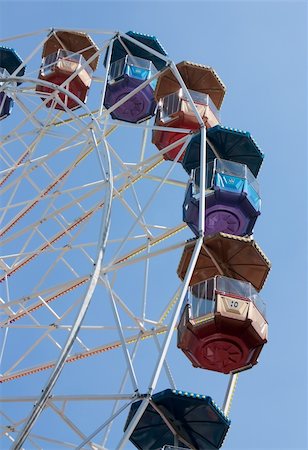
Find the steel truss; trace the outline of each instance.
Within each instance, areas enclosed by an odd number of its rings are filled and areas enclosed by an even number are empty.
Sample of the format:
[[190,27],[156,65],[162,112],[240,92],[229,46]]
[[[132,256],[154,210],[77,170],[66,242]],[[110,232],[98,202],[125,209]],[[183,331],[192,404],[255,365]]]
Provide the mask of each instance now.
[[[110,113],[129,96],[107,111],[103,106],[106,78],[102,62],[94,77],[86,106],[73,96],[80,108],[72,112],[62,101],[63,111],[55,109],[55,103],[61,103],[60,92],[73,97],[64,86],[54,86],[53,105],[47,108],[46,104],[52,97],[41,98],[35,91],[42,47],[50,30],[42,30],[36,33],[14,37],[0,44],[17,48],[22,43],[29,55],[23,55],[27,70],[22,82],[14,73],[0,88],[9,92],[14,100],[14,109],[10,117],[3,121],[1,141],[1,179],[2,201],[0,210],[2,250],[0,280],[2,284],[0,321],[2,330],[1,361],[2,403],[1,446],[14,449],[77,448],[105,449],[125,447],[132,432],[157,387],[176,386],[173,375],[176,365],[167,355],[192,273],[202,244],[205,204],[201,202],[199,214],[200,232],[184,282],[180,283],[175,270],[186,238],[191,237],[181,217],[181,208],[187,176],[176,161],[165,163],[162,156],[181,142],[184,150],[190,139],[189,133],[178,142],[158,152],[151,143],[152,120],[134,125],[110,119]],[[206,129],[174,63],[165,56],[200,122],[202,141],[200,190],[203,200],[205,191]],[[121,33],[86,30],[96,42],[102,58],[115,36],[125,36]],[[130,404],[137,399],[142,399],[140,407],[126,431],[122,432]],[[233,376],[227,389],[224,409],[228,411],[235,384]]]

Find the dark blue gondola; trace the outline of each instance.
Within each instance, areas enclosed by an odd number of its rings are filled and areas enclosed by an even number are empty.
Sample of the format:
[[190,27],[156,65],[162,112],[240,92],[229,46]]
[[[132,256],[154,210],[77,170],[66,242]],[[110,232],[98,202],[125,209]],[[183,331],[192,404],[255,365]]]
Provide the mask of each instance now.
[[[127,54],[131,54],[138,57],[142,58],[146,60],[152,61],[157,70],[160,70],[165,67],[166,64],[164,60],[154,55],[149,51],[141,48],[135,43],[129,40],[125,36],[115,39],[113,45],[111,59],[111,63],[112,63],[126,57]],[[166,57],[167,53],[158,40],[155,36],[153,36],[133,31],[129,31],[125,34],[150,48]],[[107,58],[107,52],[104,61],[104,65],[106,68]]]
[[[5,87],[1,90],[4,85],[4,81],[1,80],[9,78],[16,71],[15,76],[19,77],[23,76],[25,71],[25,67],[23,67],[19,70],[17,70],[21,65],[23,61],[19,56],[14,49],[5,47],[0,47],[0,116],[0,120],[4,119],[10,115],[13,107],[13,100],[9,94],[5,91]],[[21,82],[17,82],[17,86],[21,84]]]
[[[230,425],[230,421],[213,401],[211,397],[178,390],[167,389],[154,395],[151,400],[139,422],[135,428],[130,438],[131,442],[140,450],[152,450],[161,448],[165,445],[173,445],[175,436],[184,448],[186,447],[198,450],[215,449],[220,449]],[[141,402],[142,401],[138,401],[132,404],[124,429],[124,432],[133,418]]]
[[[257,177],[259,171],[263,161],[264,155],[261,151],[249,132],[226,127],[219,125],[217,125],[207,130],[207,162],[212,161],[217,157],[247,165],[254,176]],[[186,172],[190,174],[191,170],[200,167],[200,145],[201,135],[199,131],[191,140],[187,147],[182,164]],[[217,154],[214,153],[211,146],[214,148]]]

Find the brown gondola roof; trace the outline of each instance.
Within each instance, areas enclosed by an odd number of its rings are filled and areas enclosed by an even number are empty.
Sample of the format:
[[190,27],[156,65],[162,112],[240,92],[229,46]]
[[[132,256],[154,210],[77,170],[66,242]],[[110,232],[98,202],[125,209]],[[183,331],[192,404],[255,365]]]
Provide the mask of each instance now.
[[[231,235],[224,233],[218,233],[205,238],[189,285],[193,285],[220,274],[236,279],[249,282],[259,291],[263,287],[271,266],[270,262],[256,242],[251,238]],[[182,255],[177,271],[178,276],[183,280],[185,276],[191,257],[196,240],[195,238],[187,242]],[[218,266],[222,272],[220,273]]]
[[[187,61],[182,61],[176,65],[177,68],[187,88],[198,92],[208,94],[217,108],[220,109],[226,91],[226,87],[216,72],[212,67],[199,64]],[[166,68],[159,77],[158,80],[154,95],[157,101],[165,96],[178,91],[181,87],[171,68]]]
[[[46,41],[43,48],[42,56],[45,57],[50,54],[57,52],[59,49],[63,49],[81,54],[85,59],[85,60],[89,60],[99,49],[89,35],[85,33],[76,31],[59,31],[55,30],[50,33],[50,35]],[[91,67],[94,71],[97,67],[99,55],[94,58],[90,64]]]

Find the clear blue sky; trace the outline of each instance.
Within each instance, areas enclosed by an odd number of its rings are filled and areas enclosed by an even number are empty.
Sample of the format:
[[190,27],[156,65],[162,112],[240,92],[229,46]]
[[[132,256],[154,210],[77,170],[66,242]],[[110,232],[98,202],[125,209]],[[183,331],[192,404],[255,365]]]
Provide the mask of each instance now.
[[[213,66],[227,87],[227,92],[221,111],[222,125],[250,131],[265,154],[265,159],[259,176],[262,198],[262,213],[256,224],[254,237],[272,263],[272,270],[261,294],[266,303],[269,326],[269,341],[262,352],[259,364],[240,376],[231,411],[232,426],[224,446],[224,450],[272,450],[276,449],[307,450],[307,270],[307,21],[307,3],[303,1],[193,1],[94,2],[72,1],[38,2],[20,1],[0,2],[0,29],[2,38],[50,27],[104,30],[137,31],[157,36],[175,63],[185,60]],[[210,395],[215,389],[215,379],[205,372],[194,369],[181,357],[178,362],[177,385],[181,388]],[[22,54],[22,41],[18,41],[18,52]]]

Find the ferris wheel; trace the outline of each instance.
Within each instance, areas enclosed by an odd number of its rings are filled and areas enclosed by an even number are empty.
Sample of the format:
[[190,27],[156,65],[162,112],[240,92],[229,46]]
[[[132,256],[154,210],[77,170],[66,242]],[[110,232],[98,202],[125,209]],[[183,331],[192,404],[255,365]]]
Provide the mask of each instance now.
[[[225,93],[225,86],[213,68],[185,61],[175,65],[156,37],[130,31],[126,33],[51,29],[3,40],[0,48],[1,216],[1,386],[3,400],[1,446],[14,449],[88,448],[92,449],[221,448],[230,424],[228,413],[238,373],[254,366],[267,339],[267,325],[264,306],[259,296],[271,264],[251,236],[260,211],[260,197],[256,178],[264,156],[249,133],[220,125],[219,112]],[[226,374],[225,403],[219,407],[208,392],[196,393],[176,384],[176,373],[180,368],[180,360],[169,360],[168,348],[177,346],[175,351],[188,358],[194,367]],[[204,418],[197,427],[193,416],[197,413]]]

